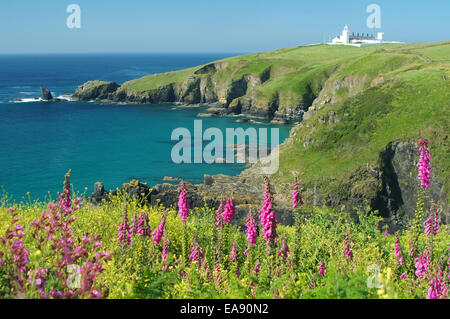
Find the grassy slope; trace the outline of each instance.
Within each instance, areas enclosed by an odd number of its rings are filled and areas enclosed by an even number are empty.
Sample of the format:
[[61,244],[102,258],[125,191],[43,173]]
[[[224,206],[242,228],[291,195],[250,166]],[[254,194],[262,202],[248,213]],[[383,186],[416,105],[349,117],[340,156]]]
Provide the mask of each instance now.
[[[287,48],[274,51],[229,58],[217,61],[227,65],[213,75],[215,82],[225,86],[247,74],[261,76],[270,69],[269,79],[254,90],[255,107],[263,107],[277,95],[282,109],[316,97],[333,96],[334,100],[317,112],[297,130],[297,134],[282,147],[280,170],[273,179],[280,184],[291,179],[291,171],[295,171],[311,182],[333,186],[331,179],[345,180],[356,168],[366,163],[375,164],[380,151],[390,142],[401,138],[414,141],[423,136],[431,140],[433,162],[449,191],[449,150],[447,136],[449,131],[450,71],[450,41],[434,43],[402,44],[389,44],[381,46],[354,47],[321,45]],[[125,88],[141,92],[172,82],[183,82],[203,65],[195,68],[146,77],[125,83]],[[335,111],[340,122],[333,125],[319,123],[319,117],[328,118],[329,111]],[[304,147],[304,142],[309,139],[314,140],[308,147]],[[340,84],[340,88],[335,90],[336,83]],[[382,78],[378,83],[372,81]]]
[[[304,123],[282,149],[280,160],[281,167],[275,178],[278,184],[292,180],[291,170],[298,172],[305,180],[319,184],[323,187],[331,189],[335,187],[333,180],[341,181],[347,179],[355,169],[367,163],[373,165],[377,164],[379,152],[391,141],[402,139],[414,142],[423,136],[431,141],[432,161],[446,187],[448,198],[449,190],[449,148],[448,141],[450,105],[450,42],[435,44],[420,44],[396,46],[364,56],[344,65],[333,76],[337,78],[359,74],[365,74],[371,78],[382,75],[385,79],[384,83],[370,88],[370,81],[366,81],[364,90],[352,97],[348,97],[340,102],[328,105],[319,111],[308,121]],[[340,121],[336,124],[330,125],[317,121],[321,115],[327,120],[329,111],[335,111]],[[312,138],[313,142],[305,148],[304,141]]]

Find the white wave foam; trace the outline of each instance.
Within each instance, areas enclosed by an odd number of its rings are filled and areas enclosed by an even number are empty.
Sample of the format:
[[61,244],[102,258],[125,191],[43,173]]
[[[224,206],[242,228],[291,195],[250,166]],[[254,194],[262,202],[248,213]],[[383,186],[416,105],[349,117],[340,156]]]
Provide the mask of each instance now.
[[65,94],[57,96],[58,99],[69,101],[72,101],[72,97],[70,95],[66,95]]
[[19,99],[10,101],[10,102],[17,103],[21,103],[38,102],[43,101],[42,98],[22,98],[24,99]]

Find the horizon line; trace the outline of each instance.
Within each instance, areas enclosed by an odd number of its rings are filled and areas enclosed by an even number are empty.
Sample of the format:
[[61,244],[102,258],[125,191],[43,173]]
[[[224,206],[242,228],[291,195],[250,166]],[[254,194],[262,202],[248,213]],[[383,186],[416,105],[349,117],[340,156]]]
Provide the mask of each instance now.
[[[248,51],[205,51],[201,52],[197,51],[188,51],[184,52],[180,51],[131,51],[102,52],[100,51],[86,52],[0,52],[0,56],[13,55],[78,55],[76,54],[85,55],[94,54],[98,55],[107,54],[150,54],[233,54],[240,55],[260,53],[273,51],[283,49],[316,45],[329,45],[329,42],[315,42],[317,43],[304,44],[300,44],[296,46],[282,47],[268,50],[260,51],[262,50]],[[445,40],[429,41],[423,41],[401,42],[394,42],[397,44],[406,44],[429,43],[433,43],[446,42],[450,41],[450,39],[443,39]],[[388,44],[392,41],[387,41],[381,44]]]

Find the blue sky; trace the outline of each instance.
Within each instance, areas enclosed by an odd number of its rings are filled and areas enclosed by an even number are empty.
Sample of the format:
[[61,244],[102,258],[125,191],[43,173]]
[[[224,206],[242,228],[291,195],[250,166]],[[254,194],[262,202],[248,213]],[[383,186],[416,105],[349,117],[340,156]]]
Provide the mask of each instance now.
[[[366,11],[368,5],[373,3],[381,6],[381,29],[385,34],[386,39],[407,42],[450,40],[450,0],[340,0],[229,0],[225,1],[207,0],[160,0],[15,0],[0,2],[0,53],[50,53],[113,52],[255,52],[327,41],[333,36],[338,35],[347,22],[351,32],[373,32],[366,25],[366,20],[369,15]],[[81,29],[69,29],[66,25],[66,7],[73,3],[81,6]]]

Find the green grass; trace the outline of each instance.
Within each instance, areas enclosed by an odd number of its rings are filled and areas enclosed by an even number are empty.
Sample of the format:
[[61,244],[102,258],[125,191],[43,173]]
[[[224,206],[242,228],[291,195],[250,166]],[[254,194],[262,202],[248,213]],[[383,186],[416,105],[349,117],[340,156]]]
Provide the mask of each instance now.
[[[433,165],[438,169],[440,178],[449,190],[449,150],[447,141],[450,121],[450,84],[442,77],[449,76],[448,72],[431,69],[424,69],[400,73],[391,81],[379,87],[369,89],[352,98],[319,112],[311,120],[313,128],[304,126],[290,139],[294,141],[282,149],[280,156],[280,170],[276,176],[278,182],[285,182],[291,179],[290,171],[300,171],[303,179],[312,183],[322,183],[326,187],[327,179],[336,178],[346,180],[352,172],[366,163],[376,166],[378,159],[378,155],[389,142],[401,139],[415,142],[420,138],[428,138],[431,143]],[[318,116],[326,116],[330,110],[335,110],[340,122],[333,125],[317,123]],[[305,148],[303,144],[306,136],[315,140],[310,146]]]
[[183,82],[187,80],[189,76],[193,74],[193,72],[198,68],[190,68],[179,71],[165,73],[147,76],[139,79],[129,81],[122,84],[121,88],[134,90],[137,92],[143,92],[152,90],[162,86],[165,86],[169,84],[179,82]]

